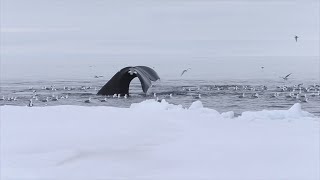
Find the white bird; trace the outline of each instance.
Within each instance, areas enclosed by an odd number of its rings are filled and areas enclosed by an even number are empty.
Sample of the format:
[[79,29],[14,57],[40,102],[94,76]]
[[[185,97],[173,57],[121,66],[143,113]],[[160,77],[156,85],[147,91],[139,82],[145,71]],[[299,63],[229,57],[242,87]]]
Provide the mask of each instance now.
[[54,101],[58,101],[58,96],[54,96],[54,98],[53,96],[51,100]]
[[34,98],[37,102],[38,99],[38,96],[37,95],[33,95],[32,98],[33,100]]
[[287,98],[292,98],[293,96],[294,95],[290,92],[286,97]]
[[26,106],[31,107],[33,106],[33,104],[32,99],[30,99],[29,102],[30,103]]
[[113,98],[116,98],[117,96],[117,94],[115,94],[114,93]]
[[126,100],[128,96],[126,93],[124,97]]
[[201,94],[197,94],[199,95],[194,97],[196,99],[201,99]]
[[274,93],[271,97],[274,97],[272,98],[277,97],[279,96],[278,93]]
[[259,98],[259,97],[258,93],[256,93],[251,96],[254,98]]
[[154,97],[157,97],[156,93],[154,93]]
[[106,102],[107,100],[107,98],[105,98],[99,101],[103,102]]
[[43,102],[48,102],[49,101],[49,97],[45,97],[47,98],[41,101]]
[[121,94],[118,94],[117,97],[120,98],[121,96]]
[[170,94],[169,97],[172,98],[173,96],[174,95]]
[[243,93],[243,94],[238,97],[240,98],[244,98],[245,97],[245,93]]
[[181,74],[181,76],[189,70],[192,68],[188,68],[188,69],[183,70]]
[[306,95],[304,96],[306,97],[301,98],[300,101],[301,102],[307,103],[308,101],[308,99]]
[[91,98],[89,96],[88,100],[83,101],[86,103],[90,103],[91,102]]

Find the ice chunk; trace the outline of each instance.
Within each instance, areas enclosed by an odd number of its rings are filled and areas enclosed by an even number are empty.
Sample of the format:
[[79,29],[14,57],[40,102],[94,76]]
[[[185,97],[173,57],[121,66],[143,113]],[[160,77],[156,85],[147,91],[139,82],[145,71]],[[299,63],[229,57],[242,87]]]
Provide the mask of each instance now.
[[189,108],[190,110],[201,109],[203,108],[203,105],[201,101],[197,100],[198,101],[193,102]]

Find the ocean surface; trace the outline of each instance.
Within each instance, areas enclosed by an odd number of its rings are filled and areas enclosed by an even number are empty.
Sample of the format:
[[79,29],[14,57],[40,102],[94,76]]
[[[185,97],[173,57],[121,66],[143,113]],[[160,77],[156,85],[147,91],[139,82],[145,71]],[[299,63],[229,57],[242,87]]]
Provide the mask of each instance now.
[[[96,95],[97,91],[107,82],[107,78],[103,77],[99,78],[93,78],[86,80],[72,80],[64,81],[60,80],[42,81],[22,81],[18,82],[6,81],[2,81],[1,86],[1,97],[0,106],[6,105],[27,106],[31,98],[34,106],[47,106],[68,105],[91,106],[101,106],[130,107],[131,104],[141,102],[147,99],[165,99],[170,103],[179,104],[187,108],[196,100],[201,100],[205,107],[214,109],[220,112],[234,111],[236,117],[245,111],[275,110],[284,109],[288,109],[294,104],[298,102],[302,103],[302,109],[320,117],[320,97],[318,94],[320,87],[317,81],[303,81],[305,82],[291,80],[285,81],[281,79],[273,80],[187,80],[183,79],[169,80],[161,80],[153,83],[147,94],[143,93],[138,78],[134,79],[130,86],[130,95],[128,98]],[[300,95],[307,97],[307,102],[302,102],[306,99]],[[90,97],[91,103],[85,103]],[[258,97],[252,97],[257,93]],[[100,101],[106,98],[105,102]],[[199,93],[202,98],[199,99]],[[292,93],[292,97],[288,96]],[[244,94],[244,97],[239,97]],[[47,99],[47,102],[42,102]]]

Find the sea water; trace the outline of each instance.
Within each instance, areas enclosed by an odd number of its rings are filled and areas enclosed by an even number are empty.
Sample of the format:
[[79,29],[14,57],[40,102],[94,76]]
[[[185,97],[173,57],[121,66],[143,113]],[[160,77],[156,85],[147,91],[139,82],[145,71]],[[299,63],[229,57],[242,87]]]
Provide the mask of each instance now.
[[[180,104],[187,108],[200,96],[205,107],[216,109],[220,112],[233,111],[238,115],[245,111],[251,111],[279,109],[289,109],[294,103],[301,102],[304,110],[319,116],[320,112],[319,80],[319,57],[302,57],[304,61],[299,61],[297,57],[264,57],[256,58],[222,57],[196,61],[191,59],[183,61],[162,60],[149,62],[140,60],[130,63],[123,61],[96,60],[86,64],[82,62],[76,65],[66,62],[64,67],[61,61],[54,63],[36,65],[34,61],[35,69],[23,69],[19,72],[15,71],[13,64],[8,63],[4,65],[6,78],[1,79],[1,97],[5,96],[5,100],[0,101],[0,105],[9,105],[26,106],[31,98],[35,106],[71,105],[90,106],[105,106],[128,107],[133,103],[137,103],[149,99],[165,99],[172,104]],[[126,98],[116,98],[96,95],[98,90],[119,70],[127,65],[147,65],[155,69],[161,77],[160,81],[154,82],[147,94],[143,93],[138,78],[134,79],[130,85],[130,96]],[[300,98],[287,98],[291,92],[307,95],[308,102],[302,102]],[[188,67],[192,68],[181,77],[181,71]],[[287,81],[280,78],[292,72]],[[37,69],[47,68],[46,74],[42,69],[38,73]],[[52,97],[58,97],[59,101],[52,101]],[[78,78],[74,77],[74,71],[78,72]],[[17,97],[15,101],[7,99],[12,97]],[[291,61],[295,61],[295,65],[288,65]],[[91,97],[91,103],[84,102]],[[49,97],[49,102],[41,101]],[[95,74],[104,77],[94,78]],[[274,93],[278,93],[278,97],[273,97]],[[106,102],[101,102],[104,98],[108,98]],[[257,93],[258,99],[252,96]],[[240,97],[244,92],[245,98]],[[284,91],[282,87],[289,87]],[[12,74],[12,78],[7,77]]]

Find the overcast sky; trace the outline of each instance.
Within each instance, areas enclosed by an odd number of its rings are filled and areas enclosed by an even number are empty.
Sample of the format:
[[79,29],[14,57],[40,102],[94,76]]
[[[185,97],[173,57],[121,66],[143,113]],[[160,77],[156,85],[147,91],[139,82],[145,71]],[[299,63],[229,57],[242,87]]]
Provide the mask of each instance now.
[[[17,64],[22,61],[51,61],[57,57],[61,61],[89,61],[87,57],[92,61],[98,58],[107,58],[111,56],[126,56],[130,62],[135,57],[142,58],[155,56],[164,56],[163,61],[167,58],[171,61],[173,56],[178,60],[187,57],[251,56],[319,56],[319,0],[245,0],[229,0],[225,1],[205,0],[142,0],[138,1],[128,0],[92,0],[88,1],[70,0],[1,0],[1,58],[2,64]],[[295,35],[299,35],[298,44],[294,40]],[[155,58],[158,62],[160,58]]]

